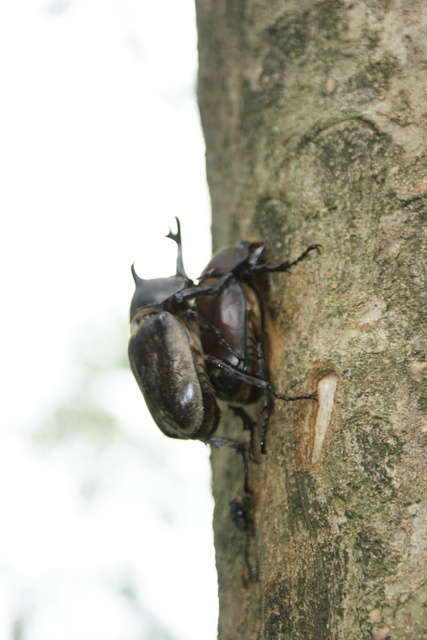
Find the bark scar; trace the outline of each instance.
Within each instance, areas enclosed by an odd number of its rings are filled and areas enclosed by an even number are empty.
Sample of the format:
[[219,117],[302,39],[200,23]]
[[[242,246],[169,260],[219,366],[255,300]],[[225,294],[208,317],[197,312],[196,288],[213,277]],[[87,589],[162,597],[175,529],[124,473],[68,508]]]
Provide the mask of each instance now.
[[326,434],[329,426],[334,405],[335,392],[337,387],[338,377],[334,372],[328,372],[319,379],[317,385],[317,413],[316,411],[313,433],[313,443],[311,455],[311,463],[314,464],[320,459],[322,449]]

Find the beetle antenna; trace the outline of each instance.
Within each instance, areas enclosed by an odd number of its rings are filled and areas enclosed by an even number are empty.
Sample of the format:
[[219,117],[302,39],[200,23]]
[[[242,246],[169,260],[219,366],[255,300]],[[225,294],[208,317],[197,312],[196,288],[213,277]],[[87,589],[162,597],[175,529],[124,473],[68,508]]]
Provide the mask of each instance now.
[[164,236],[173,240],[177,243],[178,249],[177,261],[176,266],[176,275],[183,277],[187,280],[188,278],[185,271],[183,263],[182,250],[182,245],[180,223],[179,218],[175,217],[177,224],[177,232],[175,235],[170,229],[168,235]]

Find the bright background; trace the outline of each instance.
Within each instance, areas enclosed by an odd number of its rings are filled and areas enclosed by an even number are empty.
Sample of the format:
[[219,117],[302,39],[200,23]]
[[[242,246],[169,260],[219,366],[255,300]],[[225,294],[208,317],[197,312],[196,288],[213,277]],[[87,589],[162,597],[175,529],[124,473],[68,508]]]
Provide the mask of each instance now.
[[0,0],[0,271],[1,277],[0,394],[0,640],[212,640],[216,637],[217,591],[211,523],[212,513],[208,451],[202,444],[167,440],[152,422],[127,365],[127,321],[133,286],[129,268],[133,260],[142,278],[173,275],[177,247],[163,236],[175,225],[174,215],[181,217],[185,265],[190,276],[197,277],[210,255],[209,203],[205,181],[204,147],[195,96],[197,43],[193,0]]

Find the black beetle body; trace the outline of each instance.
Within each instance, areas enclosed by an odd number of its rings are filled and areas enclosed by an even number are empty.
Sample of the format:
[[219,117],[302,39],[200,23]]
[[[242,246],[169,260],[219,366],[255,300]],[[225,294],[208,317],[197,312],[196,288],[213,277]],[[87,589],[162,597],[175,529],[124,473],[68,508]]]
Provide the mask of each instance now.
[[[242,242],[235,247],[224,249],[214,256],[202,273],[201,280],[204,285],[219,289],[219,294],[211,296],[198,296],[196,304],[200,314],[221,331],[230,348],[218,342],[212,332],[202,327],[201,332],[202,343],[205,353],[215,357],[225,362],[248,375],[265,379],[265,375],[260,366],[263,338],[263,324],[260,282],[251,282],[249,278],[243,279],[245,267],[251,264],[251,258],[255,254],[259,257],[263,246],[253,243]],[[208,361],[208,368],[218,397],[226,401],[246,405],[257,400],[262,392],[260,388],[236,378],[234,372],[229,372],[210,366]]]
[[174,296],[194,284],[185,274],[182,258],[180,224],[177,218],[178,231],[167,235],[178,244],[177,273],[173,277],[145,280],[139,277],[132,266],[131,270],[136,285],[130,311],[131,327],[128,351],[131,369],[142,392],[148,408],[157,425],[168,437],[205,440],[216,430],[219,419],[219,411],[212,386],[205,372],[202,350],[197,327],[192,326],[194,322],[176,309],[174,314],[167,310],[168,305],[173,308]]
[[167,436],[184,439],[198,439],[214,446],[228,445],[243,456],[245,476],[245,492],[250,496],[248,485],[247,445],[215,435],[220,415],[217,399],[225,401],[235,413],[243,419],[244,428],[250,431],[249,457],[256,462],[253,450],[254,423],[244,409],[245,405],[255,402],[262,394],[264,418],[261,439],[261,451],[265,454],[265,433],[272,406],[272,396],[285,400],[313,399],[314,393],[291,397],[279,394],[268,380],[264,353],[263,296],[267,288],[266,273],[287,271],[319,246],[311,245],[295,262],[270,265],[263,263],[264,244],[241,242],[235,246],[223,250],[213,256],[196,284],[187,277],[183,266],[180,224],[177,217],[177,234],[170,233],[166,236],[177,242],[178,252],[176,274],[169,278],[146,280],[139,277],[131,266],[136,287],[131,306],[131,334],[129,342],[129,357],[131,368],[156,423]]
[[182,321],[166,310],[147,314],[131,338],[129,348],[129,355],[131,367],[143,394],[148,408],[156,423],[168,437],[206,440],[216,429],[219,419],[219,412],[212,386],[204,371],[202,354],[194,332]]

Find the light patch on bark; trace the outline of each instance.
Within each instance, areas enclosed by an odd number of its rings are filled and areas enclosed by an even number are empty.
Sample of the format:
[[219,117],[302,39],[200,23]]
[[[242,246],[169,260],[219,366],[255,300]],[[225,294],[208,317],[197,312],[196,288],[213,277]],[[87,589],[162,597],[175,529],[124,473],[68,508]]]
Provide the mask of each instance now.
[[[391,80],[389,90],[381,95],[379,100],[372,103],[362,114],[381,131],[391,136],[395,143],[403,148],[407,157],[413,158],[423,154],[427,143],[427,130],[425,118],[426,83],[427,79],[425,60],[425,41],[427,30],[427,5],[423,3],[413,4],[405,19],[402,19],[401,7],[397,4],[385,13],[378,24],[382,35],[380,44],[373,59],[379,60],[390,55],[395,57],[400,68]],[[413,28],[417,23],[417,29]]]
[[414,361],[409,368],[409,375],[415,380],[419,382],[423,380],[423,378],[427,377],[427,362]]
[[372,636],[374,640],[386,640],[392,636],[390,636],[391,630],[389,626],[378,629],[374,628],[372,631]]
[[338,379],[335,373],[330,373],[320,380],[317,387],[317,393],[318,409],[314,429],[314,439],[311,460],[313,464],[319,460],[326,433],[329,426],[334,405],[334,398]]

